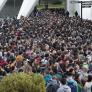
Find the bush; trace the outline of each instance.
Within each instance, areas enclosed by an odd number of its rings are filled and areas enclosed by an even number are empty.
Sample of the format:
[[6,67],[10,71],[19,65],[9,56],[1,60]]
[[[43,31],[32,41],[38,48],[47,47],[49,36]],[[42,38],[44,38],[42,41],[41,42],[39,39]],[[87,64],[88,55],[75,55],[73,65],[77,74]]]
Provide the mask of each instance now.
[[46,92],[45,83],[42,75],[38,74],[31,74],[31,75],[23,73],[16,73],[12,74],[3,78],[0,83],[0,92]]

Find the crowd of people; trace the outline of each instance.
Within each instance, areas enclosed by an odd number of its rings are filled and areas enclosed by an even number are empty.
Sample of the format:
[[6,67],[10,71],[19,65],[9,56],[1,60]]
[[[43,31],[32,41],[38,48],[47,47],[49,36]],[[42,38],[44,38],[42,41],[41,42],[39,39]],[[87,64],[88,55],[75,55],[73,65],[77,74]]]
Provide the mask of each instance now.
[[[0,77],[2,80],[3,76],[5,76],[10,74],[14,72],[39,73],[43,75],[46,82],[47,92],[92,92],[92,41],[92,21],[88,20],[81,20],[80,16],[69,17],[69,15],[65,14],[64,10],[58,9],[51,9],[49,10],[43,10],[37,11],[37,13],[27,18],[22,16],[21,19],[17,20],[16,18],[12,18],[2,19],[0,22]],[[51,88],[51,83],[55,87]]]

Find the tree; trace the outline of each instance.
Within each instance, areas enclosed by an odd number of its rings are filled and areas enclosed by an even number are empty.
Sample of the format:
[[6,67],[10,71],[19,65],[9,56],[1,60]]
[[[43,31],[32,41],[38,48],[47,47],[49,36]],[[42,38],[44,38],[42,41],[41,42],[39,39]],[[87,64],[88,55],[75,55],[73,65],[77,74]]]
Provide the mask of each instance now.
[[38,74],[33,74],[19,73],[16,73],[12,74],[3,78],[0,83],[0,92],[46,92],[45,85],[45,83],[42,75]]

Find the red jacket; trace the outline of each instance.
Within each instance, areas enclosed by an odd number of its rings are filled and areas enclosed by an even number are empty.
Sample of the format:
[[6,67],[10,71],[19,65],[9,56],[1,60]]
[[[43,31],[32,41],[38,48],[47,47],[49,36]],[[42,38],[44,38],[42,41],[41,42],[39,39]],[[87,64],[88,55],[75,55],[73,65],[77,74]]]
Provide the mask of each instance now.
[[2,66],[2,67],[8,64],[6,61],[2,60],[0,60],[0,66]]

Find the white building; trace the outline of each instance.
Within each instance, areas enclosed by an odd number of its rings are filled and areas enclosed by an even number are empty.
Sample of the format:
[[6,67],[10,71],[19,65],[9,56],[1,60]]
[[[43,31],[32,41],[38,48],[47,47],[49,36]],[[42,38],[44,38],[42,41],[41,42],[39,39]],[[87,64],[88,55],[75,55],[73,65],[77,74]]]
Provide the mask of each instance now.
[[[77,11],[80,17],[81,15],[81,4],[77,3],[71,3],[71,1],[92,1],[92,0],[67,0],[67,10],[69,11],[70,15],[70,16],[74,16],[75,11]],[[83,8],[82,14],[84,15],[82,15],[83,19],[87,19],[92,20],[92,5],[91,8]]]

